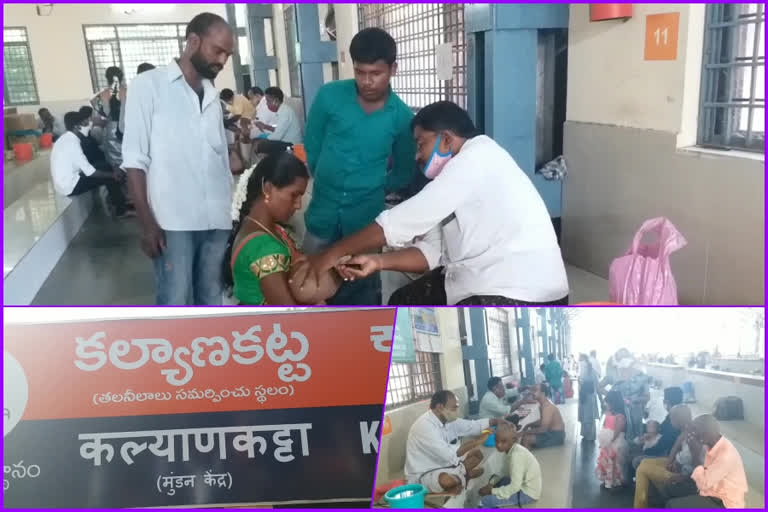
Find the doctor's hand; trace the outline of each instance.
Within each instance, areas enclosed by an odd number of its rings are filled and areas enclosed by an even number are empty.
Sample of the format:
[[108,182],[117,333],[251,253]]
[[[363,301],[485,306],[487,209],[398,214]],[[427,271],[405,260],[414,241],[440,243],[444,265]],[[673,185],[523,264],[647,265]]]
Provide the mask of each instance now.
[[380,254],[371,254],[369,255],[357,255],[350,258],[343,264],[336,266],[337,270],[344,280],[351,281],[367,277],[376,272],[382,270],[382,260]]

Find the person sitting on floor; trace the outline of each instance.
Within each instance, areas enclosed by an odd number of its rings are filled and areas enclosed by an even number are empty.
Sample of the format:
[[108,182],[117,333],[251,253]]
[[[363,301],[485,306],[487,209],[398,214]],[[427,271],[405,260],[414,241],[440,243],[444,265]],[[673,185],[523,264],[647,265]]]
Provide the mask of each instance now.
[[[483,455],[479,448],[490,434],[482,432],[490,427],[505,424],[504,420],[495,419],[468,420],[459,418],[459,403],[452,391],[442,390],[432,396],[430,408],[413,423],[407,436],[405,474],[409,483],[420,483],[433,493],[444,492],[458,494],[466,485],[468,480],[480,476],[484,469],[479,466],[483,459]],[[459,438],[465,436],[476,436],[484,434],[478,439],[459,444]]]
[[668,457],[647,458],[637,467],[634,501],[634,508],[648,508],[651,492],[651,485],[664,502],[672,498],[690,495],[696,493],[695,483],[690,477],[693,470],[693,462],[687,439],[692,426],[692,415],[689,407],[684,405],[676,405],[668,412],[673,426],[681,432]]
[[89,120],[77,112],[68,112],[64,117],[65,125],[68,131],[59,138],[54,145],[51,155],[51,170],[54,187],[58,193],[67,196],[76,196],[97,188],[103,185],[107,187],[109,201],[117,218],[121,218],[129,215],[121,185],[124,175],[119,169],[113,171],[107,166],[99,170],[89,162],[83,151],[78,133],[87,136],[90,129]]
[[531,401],[527,395],[511,404],[510,406],[505,399],[507,393],[501,378],[497,377],[491,377],[488,382],[488,390],[484,395],[480,402],[479,413],[479,418],[505,418],[513,423],[517,423],[521,417],[513,413],[523,404]]
[[531,503],[540,498],[542,489],[542,478],[540,466],[534,455],[527,449],[519,444],[520,435],[509,425],[500,425],[495,432],[496,449],[504,455],[503,476],[498,480],[494,474],[487,485],[478,490],[481,497],[481,506],[485,508],[494,508],[523,505]]
[[67,132],[65,124],[59,118],[52,115],[48,108],[41,108],[38,112],[39,117],[38,126],[43,133],[51,133],[54,142],[65,133]]
[[645,429],[646,429],[644,434],[636,437],[633,441],[634,444],[641,447],[644,452],[656,446],[661,437],[659,430],[660,426],[659,422],[652,420],[646,421]]
[[[284,93],[277,87],[268,87],[265,92],[266,103],[269,110],[275,114],[275,124],[271,125],[261,121],[253,121],[253,129],[250,134],[251,139],[255,139],[255,146],[266,145],[263,140],[273,141],[277,141],[289,144],[301,144],[302,140],[300,123],[294,109],[284,103]],[[269,152],[258,147],[257,152]]]
[[666,508],[744,508],[748,485],[741,456],[732,443],[721,434],[719,424],[713,415],[705,414],[694,419],[691,431],[688,435],[688,443],[695,467],[691,475],[697,487],[697,493],[684,497],[674,498],[666,502]]
[[560,412],[556,405],[548,398],[549,394],[549,389],[546,383],[537,384],[533,389],[533,397],[538,403],[540,407],[540,419],[525,426],[523,430],[524,436],[521,443],[528,449],[539,448],[564,444],[565,438],[565,425]]
[[[659,427],[660,439],[655,445],[643,451],[641,455],[634,456],[632,463],[633,468],[637,469],[642,461],[647,458],[660,457],[665,457],[669,455],[670,451],[680,435],[680,431],[673,426],[671,419],[671,414],[668,414]],[[669,387],[664,389],[664,397],[663,404],[666,410],[669,411],[676,406],[683,403],[683,390],[679,387]]]

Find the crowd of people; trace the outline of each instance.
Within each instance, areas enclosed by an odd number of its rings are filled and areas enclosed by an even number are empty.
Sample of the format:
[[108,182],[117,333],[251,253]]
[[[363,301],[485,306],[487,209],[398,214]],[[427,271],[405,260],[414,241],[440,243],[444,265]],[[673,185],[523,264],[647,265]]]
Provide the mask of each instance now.
[[[423,484],[430,493],[455,496],[464,495],[471,506],[472,491],[482,507],[503,507],[527,504],[540,499],[542,492],[542,472],[535,450],[565,444],[566,424],[558,407],[551,399],[558,384],[571,379],[563,367],[578,375],[578,419],[583,443],[597,443],[598,453],[594,476],[610,492],[634,492],[634,508],[744,508],[747,482],[741,457],[730,441],[724,437],[714,416],[706,414],[694,418],[690,407],[683,403],[683,390],[678,387],[669,387],[663,390],[664,419],[659,421],[648,418],[646,408],[650,394],[648,380],[638,363],[627,349],[621,349],[610,357],[604,371],[595,351],[561,362],[550,356],[535,384],[526,389],[513,379],[490,378],[480,404],[477,419],[461,418],[459,399],[450,391],[439,391],[432,396],[429,410],[422,414],[410,428],[407,439],[405,473],[408,482]],[[501,473],[487,474],[487,462],[493,454],[482,448],[491,435],[495,437],[495,447],[503,459]],[[553,374],[559,368],[559,379]]]
[[[321,87],[312,101],[304,127],[279,87],[251,88],[243,96],[227,88],[217,92],[213,82],[234,51],[233,29],[219,16],[203,12],[188,24],[183,55],[166,65],[144,67],[128,87],[120,68],[107,69],[108,87],[93,100],[94,113],[88,122],[70,112],[67,142],[61,143],[53,174],[61,176],[59,194],[79,194],[88,187],[108,185],[116,212],[124,213],[117,183],[138,217],[142,229],[141,246],[154,265],[156,304],[220,305],[228,289],[238,304],[316,304],[381,305],[381,270],[392,270],[420,274],[420,278],[393,293],[390,304],[568,304],[568,282],[550,215],[533,184],[505,149],[477,130],[466,111],[447,100],[431,104],[414,114],[392,89],[390,80],[397,70],[397,47],[391,35],[377,27],[361,30],[349,47],[355,79],[333,81]],[[92,121],[100,134],[105,164],[87,166],[80,153],[65,150]],[[291,228],[310,179],[313,195],[304,215],[305,237],[297,241]],[[412,189],[411,197],[390,209],[384,202],[389,193]],[[44,129],[63,131],[58,120],[41,111]],[[250,155],[241,152],[244,143],[253,148]],[[306,159],[297,151],[302,142]]]

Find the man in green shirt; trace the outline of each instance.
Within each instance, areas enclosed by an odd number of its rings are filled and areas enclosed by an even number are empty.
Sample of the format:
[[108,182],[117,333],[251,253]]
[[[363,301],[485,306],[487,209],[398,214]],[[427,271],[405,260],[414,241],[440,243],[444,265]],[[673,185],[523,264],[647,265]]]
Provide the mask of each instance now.
[[549,354],[547,362],[544,371],[547,381],[549,384],[553,395],[552,398],[555,404],[564,403],[562,396],[562,374],[563,372],[561,364],[556,360],[554,354]]
[[[396,44],[392,37],[381,28],[369,28],[361,31],[352,39],[350,50],[355,79],[330,82],[319,89],[309,112],[305,133],[305,146],[308,165],[314,180],[312,198],[305,215],[307,232],[303,244],[303,251],[308,254],[317,253],[337,241],[367,226],[384,210],[386,192],[406,187],[415,176],[415,143],[410,128],[412,111],[391,89],[390,80],[396,71]],[[345,283],[330,303],[354,305],[380,305],[381,286],[379,274],[364,279]]]

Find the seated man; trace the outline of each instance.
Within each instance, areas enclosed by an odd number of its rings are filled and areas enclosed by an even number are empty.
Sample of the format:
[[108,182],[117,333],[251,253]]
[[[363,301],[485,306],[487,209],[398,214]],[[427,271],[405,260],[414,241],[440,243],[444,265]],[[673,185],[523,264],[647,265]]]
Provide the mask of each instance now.
[[226,105],[228,111],[234,116],[248,119],[252,119],[256,113],[256,109],[246,97],[240,94],[236,94],[230,89],[226,88],[221,91],[220,96],[221,101]]
[[430,409],[417,419],[409,430],[406,451],[405,475],[409,483],[420,483],[433,493],[447,492],[457,494],[466,486],[467,480],[480,476],[484,470],[478,466],[484,457],[478,448],[488,438],[488,433],[478,439],[459,445],[459,438],[463,436],[477,436],[490,426],[502,424],[503,420],[494,419],[468,420],[459,418],[459,404],[453,392],[443,390],[434,394],[431,400]]
[[697,493],[684,497],[674,498],[666,502],[666,508],[744,508],[748,486],[741,456],[731,442],[721,435],[719,424],[713,415],[705,414],[694,419],[691,431],[688,435],[688,443],[693,460],[694,469],[691,476],[696,485]]
[[39,119],[38,126],[43,133],[52,133],[53,139],[55,141],[64,134],[67,130],[64,123],[58,118],[53,116],[47,108],[42,108],[38,110]]
[[54,187],[59,194],[70,196],[79,195],[103,185],[107,187],[110,203],[113,208],[116,217],[121,218],[129,215],[123,193],[120,184],[125,174],[119,168],[113,171],[105,169],[99,170],[89,163],[84,153],[77,133],[85,134],[88,130],[89,120],[76,112],[69,112],[63,118],[68,131],[60,137],[54,145],[51,155],[51,170]]
[[94,124],[94,109],[90,106],[84,106],[79,109],[79,113],[88,124],[75,133],[80,140],[83,151],[89,163],[98,169],[108,167],[106,157],[99,144],[90,134]]
[[497,377],[491,377],[488,382],[488,390],[484,395],[480,402],[479,413],[480,418],[504,418],[513,423],[517,424],[521,415],[512,414],[524,403],[529,400],[527,396],[517,401],[510,405],[505,401],[506,391],[501,378]]
[[522,445],[529,449],[539,448],[564,444],[565,436],[565,425],[559,410],[555,404],[548,398],[549,390],[546,383],[541,383],[534,386],[534,392],[533,396],[540,406],[540,419],[524,427]]
[[264,144],[261,139],[272,141],[278,141],[290,144],[302,144],[301,127],[294,109],[284,103],[284,95],[281,89],[274,87],[268,87],[265,92],[265,98],[267,106],[276,116],[274,125],[268,124],[260,120],[252,122],[254,127],[251,133],[251,139],[256,139],[255,145],[259,146],[258,152],[268,152],[261,149]]
[[496,432],[496,449],[504,455],[503,471],[506,473],[499,481],[494,474],[488,484],[479,490],[482,507],[491,508],[514,506],[527,504],[540,499],[542,487],[542,478],[540,466],[534,455],[527,449],[519,444],[519,434],[509,425],[499,425]]
[[674,497],[685,496],[696,493],[696,485],[690,477],[693,470],[693,462],[687,438],[692,428],[692,415],[689,406],[679,404],[671,408],[668,415],[672,425],[677,431],[681,432],[668,457],[646,458],[639,464],[636,474],[636,486],[634,498],[634,508],[648,508],[651,484],[665,502]]

